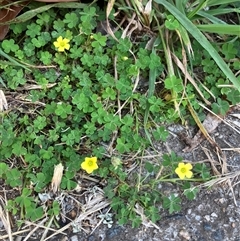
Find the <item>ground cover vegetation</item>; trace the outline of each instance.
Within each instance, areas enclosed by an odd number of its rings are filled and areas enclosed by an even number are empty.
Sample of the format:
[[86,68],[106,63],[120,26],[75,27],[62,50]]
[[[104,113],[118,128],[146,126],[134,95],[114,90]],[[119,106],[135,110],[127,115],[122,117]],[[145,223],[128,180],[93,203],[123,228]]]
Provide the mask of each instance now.
[[[99,181],[96,185],[102,188],[119,223],[124,224],[131,220],[133,228],[141,225],[142,217],[136,211],[136,205],[142,206],[143,214],[153,222],[160,220],[159,204],[171,213],[181,210],[181,198],[173,193],[168,196],[163,195],[158,187],[161,182],[170,182],[180,186],[186,198],[194,199],[199,189],[197,184],[215,178],[209,166],[203,163],[186,163],[174,153],[165,153],[156,163],[149,160],[142,161],[147,149],[155,152],[154,143],[166,140],[169,134],[165,126],[177,122],[201,125],[206,116],[206,108],[217,115],[224,116],[231,106],[240,102],[240,76],[239,3],[235,1],[190,1],[170,1],[158,0],[148,2],[130,1],[108,1],[101,7],[94,3],[89,4],[75,3],[49,4],[32,2],[23,9],[22,14],[10,21],[10,30],[7,36],[0,44],[0,87],[6,98],[2,97],[2,104],[0,132],[0,176],[6,188],[17,190],[18,194],[7,202],[6,209],[14,215],[20,212],[19,220],[29,219],[35,222],[44,216],[55,217],[61,213],[60,203],[55,200],[46,208],[38,199],[38,193],[47,192],[53,178],[54,166],[61,164],[64,170],[58,189],[70,191],[77,187],[76,173],[83,173]],[[140,165],[143,171],[137,174],[132,171],[133,165]]]

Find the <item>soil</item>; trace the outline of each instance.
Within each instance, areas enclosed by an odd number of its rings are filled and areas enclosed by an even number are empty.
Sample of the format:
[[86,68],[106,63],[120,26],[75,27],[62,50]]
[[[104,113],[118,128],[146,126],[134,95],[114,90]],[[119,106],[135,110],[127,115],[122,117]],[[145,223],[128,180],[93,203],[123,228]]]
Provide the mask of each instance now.
[[[228,172],[232,175],[236,175],[226,179],[218,185],[214,185],[210,188],[202,188],[196,199],[191,201],[183,199],[182,208],[181,212],[170,215],[159,206],[159,211],[161,215],[161,220],[154,226],[147,222],[139,228],[133,229],[130,225],[121,226],[114,222],[110,228],[105,224],[95,225],[95,228],[89,232],[82,230],[75,232],[70,223],[65,231],[66,235],[54,235],[51,239],[48,234],[44,240],[79,241],[178,241],[240,241],[240,190],[239,186],[240,160],[240,134],[238,133],[240,128],[240,120],[238,114],[240,115],[240,106],[237,106],[218,126],[211,136],[221,148],[222,154],[226,156],[226,161]],[[166,143],[155,143],[155,148],[162,154],[174,151],[178,156],[182,156],[185,160],[193,162],[200,161],[204,161],[209,162],[209,160],[219,162],[218,156],[209,142],[205,140],[193,150],[190,152],[183,151],[186,146],[185,142],[181,139],[181,133],[185,132],[191,136],[195,136],[197,127],[188,129],[180,125],[172,125],[167,128],[171,134]],[[167,184],[161,187],[165,192],[169,190],[176,193],[181,194],[177,187],[171,184]],[[36,233],[26,240],[40,240],[38,233],[42,235],[40,228]],[[25,233],[14,236],[14,240],[23,241],[27,234]],[[1,220],[0,221],[0,229],[4,230]],[[103,212],[108,210],[107,206],[102,209]],[[5,238],[0,236],[0,240],[9,240]],[[234,129],[227,124],[233,125]],[[218,165],[217,170],[221,171]]]

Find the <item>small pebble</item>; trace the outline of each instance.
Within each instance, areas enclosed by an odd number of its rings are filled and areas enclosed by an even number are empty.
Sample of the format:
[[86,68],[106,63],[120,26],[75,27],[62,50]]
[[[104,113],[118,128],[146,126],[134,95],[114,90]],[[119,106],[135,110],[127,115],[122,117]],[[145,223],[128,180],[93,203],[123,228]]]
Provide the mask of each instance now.
[[211,217],[216,218],[219,216],[217,214],[213,212],[211,215]]
[[201,216],[197,215],[196,217],[195,215],[195,220],[200,221],[201,220]]
[[218,241],[224,241],[224,231],[220,229],[216,230],[215,232],[213,232],[211,236],[212,236],[213,240]]
[[210,219],[210,216],[209,215],[205,215],[204,217],[209,223]]
[[211,231],[212,229],[211,225],[208,223],[204,222],[203,225],[203,229],[206,231]]
[[222,205],[226,200],[225,198],[220,198],[219,201]]
[[200,211],[204,210],[204,206],[201,204],[200,204],[197,209]]
[[79,236],[75,235],[71,237],[70,240],[71,241],[78,241],[78,237]]
[[95,241],[96,239],[97,238],[93,235],[90,235],[87,240],[88,241]]
[[114,239],[118,237],[121,232],[123,228],[119,226],[113,226],[113,227],[107,230],[106,234],[107,238],[112,239]]
[[[61,241],[68,241],[69,240],[68,237],[64,236],[66,237],[61,238]],[[74,241],[76,241],[75,239]],[[71,239],[71,241],[72,241],[72,240]]]
[[178,235],[186,240],[190,240],[191,238],[189,232],[185,230],[182,230],[178,233],[180,234]]

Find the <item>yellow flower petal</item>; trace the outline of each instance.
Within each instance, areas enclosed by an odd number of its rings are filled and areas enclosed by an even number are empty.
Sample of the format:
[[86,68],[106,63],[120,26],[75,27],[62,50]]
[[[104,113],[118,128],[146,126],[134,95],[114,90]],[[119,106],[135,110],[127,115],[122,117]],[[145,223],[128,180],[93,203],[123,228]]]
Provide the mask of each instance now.
[[192,171],[188,171],[186,174],[187,179],[188,178],[191,178],[193,175]]
[[70,48],[70,43],[69,45],[70,40],[66,38],[63,39],[62,36],[59,36],[55,42],[53,43],[55,47],[56,47],[59,52],[63,52],[65,49],[69,50]]
[[192,165],[190,163],[186,163],[188,164],[185,164],[185,167],[189,170],[193,169],[192,168]]
[[190,163],[184,164],[186,163],[179,163],[177,169],[176,167],[175,172],[179,177],[180,179],[184,179],[185,177],[190,178],[193,176],[192,170],[191,172],[190,170],[192,169],[192,165]]
[[179,163],[178,166],[178,168],[184,168],[185,166],[185,164],[183,163]]
[[97,158],[95,157],[86,157],[84,162],[81,165],[82,169],[86,171],[89,174],[93,172],[94,170],[98,169],[97,160]]
[[185,175],[186,174],[182,173],[181,168],[177,167],[179,168],[176,168],[175,172],[179,177],[180,179],[184,179]]

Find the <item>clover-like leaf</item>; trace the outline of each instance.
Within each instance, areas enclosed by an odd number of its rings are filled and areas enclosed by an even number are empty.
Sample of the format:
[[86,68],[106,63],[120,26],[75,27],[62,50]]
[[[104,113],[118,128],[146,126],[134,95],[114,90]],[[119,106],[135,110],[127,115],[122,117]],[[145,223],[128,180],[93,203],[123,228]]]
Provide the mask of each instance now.
[[172,76],[168,78],[164,81],[165,88],[171,90],[172,90],[178,93],[179,91],[180,93],[183,89],[183,87],[182,80],[176,77],[176,76]]
[[219,114],[224,116],[226,114],[230,107],[228,102],[219,98],[217,98],[217,102],[212,104],[211,107],[212,105],[212,109],[214,113]]
[[167,21],[166,19],[165,24],[166,28],[168,28],[170,30],[175,30],[179,28],[179,23],[175,18],[173,15],[168,15],[167,17]]
[[229,92],[228,91],[227,98],[228,100],[232,102],[233,105],[235,105],[239,103],[240,103],[240,91],[238,90],[233,90]]

